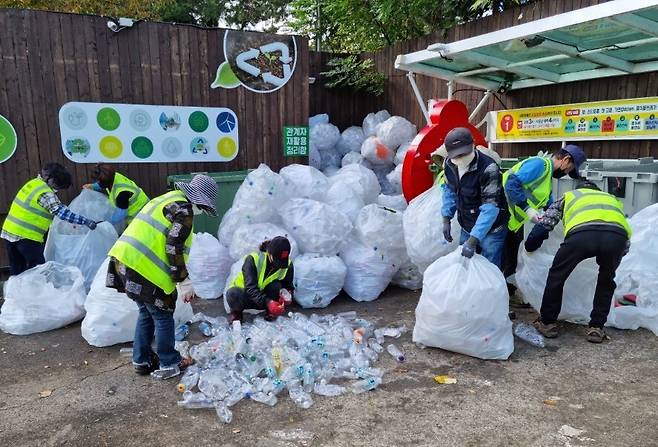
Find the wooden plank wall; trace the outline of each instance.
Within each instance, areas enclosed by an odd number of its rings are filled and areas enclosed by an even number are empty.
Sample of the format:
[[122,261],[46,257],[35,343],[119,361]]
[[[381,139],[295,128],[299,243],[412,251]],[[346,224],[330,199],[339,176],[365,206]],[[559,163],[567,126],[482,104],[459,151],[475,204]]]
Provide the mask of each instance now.
[[[310,52],[311,66],[309,74],[321,80],[310,86],[311,115],[318,113],[329,113],[332,122],[342,129],[351,125],[360,125],[366,114],[385,108],[392,114],[404,116],[421,128],[424,124],[424,119],[404,71],[396,70],[394,64],[396,56],[424,49],[430,44],[438,42],[452,42],[577,9],[605,2],[607,0],[540,0],[525,6],[520,7],[451,29],[445,36],[437,33],[414,40],[396,44],[374,53],[365,53],[360,56],[372,59],[380,72],[386,75],[386,86],[384,95],[377,98],[351,92],[324,88],[322,78],[319,73],[326,70],[325,63],[331,56],[325,53]],[[486,111],[501,109],[651,96],[658,96],[658,72],[610,78],[552,86],[531,88],[499,95],[504,105],[492,98],[476,120],[482,119]],[[582,143],[590,158],[636,158],[646,156],[658,157],[658,140],[635,140],[631,141],[602,141]],[[496,144],[496,149],[505,157],[536,154],[538,150],[556,150],[560,143],[545,143],[523,144]],[[446,81],[417,74],[416,79],[420,91],[425,99],[447,97]],[[471,111],[483,96],[483,92],[457,84],[454,98],[463,101]]]
[[[60,105],[70,101],[196,106],[225,106],[236,112],[239,122],[239,154],[230,163],[166,163],[116,164],[115,168],[139,183],[151,197],[165,191],[167,174],[212,171],[233,171],[257,167],[262,161],[277,170],[286,164],[306,159],[283,158],[282,125],[306,125],[309,113],[308,78],[309,57],[307,40],[296,36],[298,61],[293,77],[284,87],[273,93],[258,94],[241,87],[234,89],[210,89],[217,67],[223,60],[223,30],[160,23],[138,22],[131,28],[113,34],[106,26],[107,18],[29,10],[1,9],[0,14],[0,49],[2,56],[0,75],[0,113],[12,122],[18,134],[18,148],[13,157],[0,165],[0,223],[4,219],[14,195],[23,183],[38,173],[42,165],[50,161],[62,163],[73,175],[73,187],[59,194],[65,204],[78,194],[78,186],[88,181],[93,165],[71,163],[61,150],[58,116]],[[0,251],[0,266],[6,266],[4,246]]]

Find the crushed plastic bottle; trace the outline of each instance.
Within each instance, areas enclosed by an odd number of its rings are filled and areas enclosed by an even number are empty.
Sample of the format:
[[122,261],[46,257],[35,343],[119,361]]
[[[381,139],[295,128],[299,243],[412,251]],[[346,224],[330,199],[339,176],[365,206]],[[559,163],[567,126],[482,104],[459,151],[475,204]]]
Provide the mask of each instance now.
[[227,424],[231,423],[233,416],[232,412],[228,406],[224,401],[219,401],[215,403],[215,407],[216,413],[219,419],[223,422]]
[[376,352],[381,354],[384,350],[384,348],[380,343],[379,344],[375,338],[370,338],[368,341],[368,346]]
[[134,348],[121,348],[119,352],[120,354],[120,356],[128,357],[132,357],[133,349]]
[[387,352],[396,359],[396,361],[400,362],[401,363],[405,361],[405,357],[403,352],[394,344],[389,344],[387,347]]
[[298,406],[304,409],[308,409],[313,405],[313,401],[311,395],[305,391],[300,387],[294,387],[289,389],[289,395],[291,399]]
[[179,392],[184,393],[185,391],[192,390],[197,384],[199,380],[200,374],[200,367],[197,365],[191,365],[185,372],[182,377],[179,383],[177,388]]
[[515,336],[528,343],[536,347],[543,348],[545,347],[545,339],[538,331],[535,327],[527,323],[519,322],[514,325],[513,332]]
[[334,384],[330,384],[323,380],[314,385],[313,391],[314,393],[322,396],[333,397],[339,396],[345,393],[346,389],[342,386]]
[[175,333],[175,340],[178,341],[183,341],[187,336],[189,334],[190,326],[188,323],[184,323],[182,324],[176,328]]
[[263,392],[258,392],[250,396],[251,400],[262,403],[271,406],[277,405],[278,400],[275,394],[267,394]]
[[198,326],[198,328],[203,335],[207,337],[209,337],[213,335],[213,328],[211,324],[209,322],[205,321],[201,321]]
[[379,377],[369,377],[369,378],[361,380],[355,383],[351,387],[351,389],[354,394],[359,394],[368,391],[373,390],[378,387],[381,383],[382,379]]
[[195,393],[191,391],[185,391],[182,396],[181,400],[177,402],[178,406],[183,408],[192,409],[213,408],[215,403],[210,399],[204,394],[200,392],[199,393]]

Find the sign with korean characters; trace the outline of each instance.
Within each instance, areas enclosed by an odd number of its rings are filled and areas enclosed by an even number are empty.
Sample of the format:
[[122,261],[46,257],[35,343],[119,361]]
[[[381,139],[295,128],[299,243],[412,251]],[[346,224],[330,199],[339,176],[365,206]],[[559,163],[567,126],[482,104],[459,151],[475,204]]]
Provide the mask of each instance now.
[[283,149],[285,157],[302,156],[308,156],[309,150],[309,131],[308,126],[283,126]]
[[487,118],[488,124],[487,139],[492,142],[568,141],[581,140],[638,139],[658,139],[658,97],[640,98],[583,103],[508,110],[490,112]]

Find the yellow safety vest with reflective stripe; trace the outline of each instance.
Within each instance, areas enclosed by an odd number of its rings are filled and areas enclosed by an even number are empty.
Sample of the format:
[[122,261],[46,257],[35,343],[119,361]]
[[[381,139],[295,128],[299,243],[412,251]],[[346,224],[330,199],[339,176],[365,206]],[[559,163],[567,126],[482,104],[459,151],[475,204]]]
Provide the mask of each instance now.
[[[165,218],[163,212],[164,207],[175,202],[183,202],[188,200],[183,192],[177,190],[166,193],[152,200],[138,213],[112,248],[108,254],[135,271],[168,294],[172,293],[175,288],[175,284],[171,278],[170,266],[165,249],[167,233],[172,226],[172,222]],[[184,256],[186,263],[192,240],[192,232],[185,241],[185,251]]]
[[40,178],[38,177],[27,182],[18,192],[12,203],[8,214],[3,225],[3,230],[16,236],[38,242],[44,242],[44,235],[48,230],[53,219],[53,215],[40,205],[38,201],[41,195],[48,192],[54,192],[50,186]]
[[[268,263],[267,253],[261,252],[254,252],[244,257],[245,260],[248,256],[252,257],[256,266],[258,274],[258,288],[262,290],[271,283],[277,280],[283,280],[288,272],[288,268],[280,269],[277,270],[267,277],[264,276],[267,269],[267,261]],[[245,285],[243,272],[241,270],[233,281],[230,287],[236,287],[244,289]],[[288,264],[290,266],[290,260]]]
[[442,170],[437,175],[435,179],[434,185],[440,185],[445,184],[445,172],[446,171]]
[[[540,177],[528,184],[523,184],[523,186],[529,206],[537,210],[547,205],[552,189],[552,176],[553,166],[550,158],[541,157],[545,164],[544,171]],[[519,171],[524,163],[536,157],[531,157],[516,164],[510,169],[503,174],[503,185],[510,215],[508,225],[509,231],[517,232],[529,218],[523,209],[513,203],[509,196],[505,186],[510,175]]]
[[112,204],[116,206],[117,196],[122,192],[127,191],[132,193],[127,211],[127,221],[130,222],[141,210],[149,201],[148,196],[131,180],[119,173],[115,173],[113,185],[108,195]]
[[618,225],[626,230],[629,240],[631,237],[632,231],[624,214],[622,203],[614,196],[605,192],[583,188],[565,193],[564,198],[563,220],[565,237],[574,227],[587,223],[600,222],[614,224]]

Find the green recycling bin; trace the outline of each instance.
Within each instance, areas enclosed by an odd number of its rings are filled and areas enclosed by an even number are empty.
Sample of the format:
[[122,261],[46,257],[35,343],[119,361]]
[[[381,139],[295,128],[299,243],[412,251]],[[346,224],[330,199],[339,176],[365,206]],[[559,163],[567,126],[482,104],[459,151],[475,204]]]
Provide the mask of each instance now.
[[[211,177],[216,181],[218,188],[218,194],[216,199],[217,217],[212,217],[205,214],[194,216],[194,232],[206,232],[216,236],[219,225],[223,216],[232,205],[233,201],[238,189],[250,171],[251,170],[244,170],[242,171],[201,173]],[[168,176],[167,181],[170,189],[173,189],[174,183],[182,181],[189,182],[195,174],[202,174],[200,173],[193,173],[189,174],[180,174]]]

